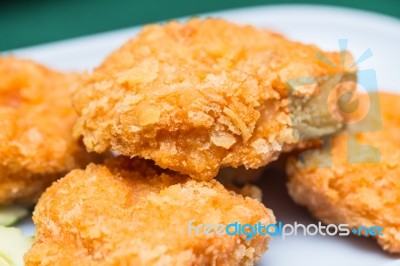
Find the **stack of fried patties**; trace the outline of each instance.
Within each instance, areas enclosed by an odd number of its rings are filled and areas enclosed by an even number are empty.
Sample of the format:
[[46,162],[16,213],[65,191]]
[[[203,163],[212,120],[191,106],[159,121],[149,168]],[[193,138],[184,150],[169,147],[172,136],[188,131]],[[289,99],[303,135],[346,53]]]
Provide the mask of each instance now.
[[[165,25],[153,25],[145,27],[140,34],[107,57],[102,64],[91,73],[71,79],[72,105],[77,113],[71,138],[71,144],[56,145],[63,147],[78,147],[81,140],[88,151],[103,154],[112,151],[114,155],[101,164],[89,164],[85,170],[74,170],[52,185],[41,197],[35,209],[33,218],[37,227],[35,243],[25,256],[26,265],[253,265],[268,248],[269,234],[256,234],[250,239],[244,234],[229,235],[212,232],[207,234],[202,225],[275,223],[274,214],[261,203],[260,190],[253,186],[238,188],[223,185],[214,179],[222,167],[257,169],[277,159],[280,154],[317,146],[321,137],[334,134],[343,128],[346,121],[338,103],[340,96],[355,90],[356,72],[344,68],[341,63],[344,58],[351,62],[349,53],[327,53],[314,46],[292,42],[277,34],[247,26],[239,26],[217,19],[193,19],[184,23],[172,22]],[[39,171],[24,162],[29,159],[11,161],[2,178],[16,180],[14,168],[29,172],[29,187],[45,188],[43,180],[55,180],[59,173],[88,163],[83,159],[75,163],[72,155],[64,159],[66,166],[55,173],[57,163],[52,163],[54,171],[46,170]],[[324,188],[301,182],[311,174],[302,169],[295,171],[295,164],[291,169],[290,192],[300,204],[312,205],[323,196]],[[54,125],[48,124],[47,130],[57,133],[55,125],[66,127],[63,133],[70,131],[64,114],[55,104],[53,109],[36,117],[54,117]],[[49,149],[47,137],[41,143],[39,134],[31,130],[26,138],[39,145],[38,152],[47,152],[43,157],[49,160],[55,156],[43,148]],[[398,251],[399,238],[384,243],[384,247],[394,252]],[[342,222],[347,217],[328,219],[316,211],[316,216],[326,221]],[[335,213],[338,204],[325,204],[325,212]],[[71,105],[70,96],[64,95],[56,101]],[[57,89],[49,85],[40,95],[46,96]],[[369,207],[365,204],[359,207],[361,217]],[[72,154],[88,157],[76,148]],[[15,103],[11,93],[5,104]],[[400,192],[392,191],[392,196],[399,199]],[[20,151],[22,157],[33,150]],[[400,223],[390,219],[394,228]],[[43,80],[50,79],[50,75],[43,75]],[[57,100],[50,99],[47,103],[52,104]]]

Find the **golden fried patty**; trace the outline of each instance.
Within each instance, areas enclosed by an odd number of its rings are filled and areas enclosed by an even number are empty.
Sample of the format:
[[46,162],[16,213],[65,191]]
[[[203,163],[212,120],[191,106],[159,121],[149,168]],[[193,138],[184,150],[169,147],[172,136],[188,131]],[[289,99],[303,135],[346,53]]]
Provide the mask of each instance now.
[[30,204],[36,201],[41,192],[57,178],[63,175],[70,170],[84,164],[87,160],[86,155],[83,150],[71,136],[73,124],[77,116],[71,105],[72,83],[77,78],[73,75],[61,74],[27,60],[21,60],[10,57],[2,57],[0,61],[0,206],[15,203],[26,203]]
[[35,209],[33,219],[37,227],[35,243],[25,256],[25,265],[248,265],[253,265],[267,248],[269,237],[258,234],[250,240],[245,240],[246,236],[213,235],[207,236],[202,230],[188,227],[191,220],[193,227],[200,224],[225,225],[236,222],[243,224],[255,224],[260,221],[264,224],[275,223],[275,219],[271,211],[267,209],[257,200],[228,191],[217,181],[204,182],[193,181],[182,175],[172,172],[167,172],[147,161],[120,157],[106,161],[106,165],[90,165],[84,170],[75,170],[49,188],[42,196]]
[[[294,157],[288,162],[287,169],[289,180],[287,185],[291,196],[298,204],[306,206],[314,216],[327,223],[334,223],[338,224],[345,223],[355,228],[362,226],[379,226],[383,228],[383,235],[377,235],[378,242],[384,250],[394,253],[400,253],[400,140],[399,136],[400,128],[400,95],[396,95],[379,93],[381,113],[371,119],[370,123],[376,123],[376,119],[382,119],[383,128],[377,131],[353,133],[351,129],[358,125],[350,125],[346,135],[338,137],[333,140],[333,162],[331,168],[322,168],[314,167],[329,159],[329,153],[325,151],[313,151],[304,158],[304,162],[298,163]],[[365,94],[360,100],[364,103],[368,102],[368,98]],[[358,145],[367,145],[373,148],[366,149]],[[356,146],[354,140],[358,142]]]
[[[343,91],[352,90],[356,86],[351,82],[340,82],[354,79],[356,75],[341,68],[340,53],[324,53],[316,47],[289,41],[279,35],[249,26],[240,26],[218,19],[193,19],[184,23],[172,22],[165,25],[147,25],[141,33],[114,52],[90,75],[85,78],[79,91],[74,98],[74,104],[80,116],[74,131],[76,137],[83,136],[84,145],[91,151],[102,152],[110,148],[123,155],[141,157],[154,160],[157,165],[184,173],[198,180],[208,180],[214,177],[221,166],[257,168],[277,158],[280,152],[294,147],[299,141],[298,135],[304,139],[315,138],[337,131],[341,126],[340,117],[330,115],[336,112],[334,97]],[[317,55],[331,61],[330,65],[325,65]],[[292,103],[288,108],[289,96],[293,94]]]

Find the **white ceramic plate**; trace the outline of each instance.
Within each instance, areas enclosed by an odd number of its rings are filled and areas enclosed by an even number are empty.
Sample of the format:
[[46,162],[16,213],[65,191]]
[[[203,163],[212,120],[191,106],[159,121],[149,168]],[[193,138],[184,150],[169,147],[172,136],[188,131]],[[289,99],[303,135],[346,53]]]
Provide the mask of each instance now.
[[[258,27],[268,28],[285,34],[288,38],[308,43],[314,43],[327,50],[338,50],[338,39],[348,39],[348,48],[357,59],[369,48],[372,52],[372,57],[359,64],[359,69],[373,69],[377,72],[378,86],[383,90],[400,92],[399,64],[400,56],[400,20],[376,14],[349,9],[306,5],[279,5],[240,9],[210,14],[206,16],[222,17],[238,23],[252,24]],[[296,236],[283,240],[279,238],[272,240],[270,249],[262,259],[260,265],[279,266],[305,265],[310,266],[330,265],[353,266],[390,266],[400,265],[399,257],[393,257],[383,253],[373,240],[355,237],[328,237],[316,236],[312,237]],[[85,70],[90,69],[99,64],[106,55],[119,46],[138,32],[138,28],[131,28],[107,33],[13,51],[15,55],[31,58],[52,67],[62,70]],[[291,223],[295,221],[305,223],[316,223],[303,208],[294,205],[287,195],[284,186],[284,181],[280,178],[266,177],[263,182],[266,205],[274,210],[278,220],[284,223]],[[33,234],[34,228],[30,219],[24,221],[19,225],[23,230],[25,234]]]

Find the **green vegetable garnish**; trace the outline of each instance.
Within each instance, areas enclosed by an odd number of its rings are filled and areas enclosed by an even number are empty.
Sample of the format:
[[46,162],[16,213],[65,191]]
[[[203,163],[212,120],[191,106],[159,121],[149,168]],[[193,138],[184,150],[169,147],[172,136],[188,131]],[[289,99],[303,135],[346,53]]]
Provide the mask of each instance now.
[[33,243],[33,237],[26,237],[22,235],[21,230],[17,228],[0,226],[0,266],[24,266],[23,259],[24,255]]
[[6,207],[0,207],[0,226],[10,226],[16,223],[17,222],[21,219],[28,215],[28,210],[22,207],[18,206],[8,206]]

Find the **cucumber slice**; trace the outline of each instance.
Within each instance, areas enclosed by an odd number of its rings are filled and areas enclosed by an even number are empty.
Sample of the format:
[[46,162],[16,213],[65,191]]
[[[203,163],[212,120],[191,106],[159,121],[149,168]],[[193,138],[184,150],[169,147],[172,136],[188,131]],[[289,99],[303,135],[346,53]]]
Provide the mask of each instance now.
[[6,257],[8,256],[1,253],[0,254],[0,266],[14,266],[14,264],[9,257]]
[[0,253],[0,266],[13,266],[12,262],[8,259],[6,255]]
[[0,207],[0,226],[10,226],[14,224],[21,219],[28,215],[28,210],[22,207],[18,206],[7,206],[3,207]]
[[27,237],[23,236],[20,229],[11,227],[6,227],[0,226],[0,266],[24,266],[23,260],[23,256],[33,243],[33,237]]

